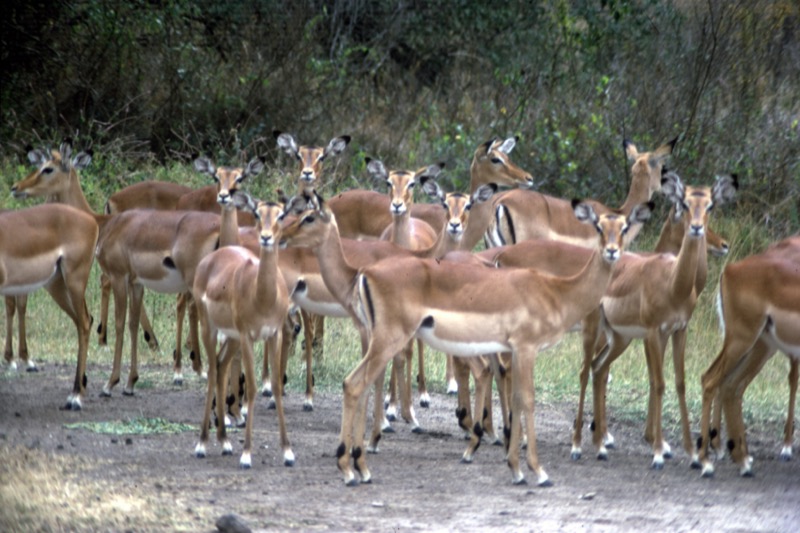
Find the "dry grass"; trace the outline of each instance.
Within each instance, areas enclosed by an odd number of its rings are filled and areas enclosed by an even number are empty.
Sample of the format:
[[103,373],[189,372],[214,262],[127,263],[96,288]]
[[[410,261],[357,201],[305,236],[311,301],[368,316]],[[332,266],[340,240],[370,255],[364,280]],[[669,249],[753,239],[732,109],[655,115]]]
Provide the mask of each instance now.
[[96,459],[88,463],[70,455],[46,453],[33,449],[0,445],[0,477],[4,481],[0,485],[0,530],[7,532],[25,531],[126,530],[149,531],[196,530],[198,517],[205,523],[212,523],[211,509],[193,509],[193,514],[178,513],[174,500],[159,497],[158,493],[105,475],[110,463]]

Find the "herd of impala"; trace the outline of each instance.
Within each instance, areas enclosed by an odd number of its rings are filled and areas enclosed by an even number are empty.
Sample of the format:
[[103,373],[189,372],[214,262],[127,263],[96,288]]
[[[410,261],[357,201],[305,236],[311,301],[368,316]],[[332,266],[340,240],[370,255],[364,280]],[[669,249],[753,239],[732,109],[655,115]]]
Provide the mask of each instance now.
[[[233,401],[230,414],[246,428],[240,467],[250,467],[256,381],[254,342],[265,341],[261,392],[276,403],[284,464],[294,464],[282,406],[283,378],[290,339],[297,331],[297,310],[304,324],[307,388],[304,409],[313,410],[312,336],[321,334],[323,317],[349,317],[359,333],[363,358],[344,382],[338,465],[348,486],[371,481],[365,452],[375,452],[395,410],[395,393],[399,390],[401,417],[418,429],[411,398],[411,358],[415,338],[418,346],[420,404],[427,407],[422,346],[426,344],[447,354],[448,392],[458,392],[457,422],[471,437],[462,460],[470,462],[483,438],[505,442],[513,483],[525,483],[519,456],[523,441],[527,440],[526,461],[540,487],[551,484],[536,455],[533,366],[537,355],[571,331],[581,331],[584,355],[580,378],[580,401],[573,431],[571,458],[580,459],[585,393],[591,372],[593,383],[593,443],[601,460],[614,442],[607,428],[605,394],[610,366],[637,337],[644,340],[650,386],[645,436],[653,449],[653,468],[661,468],[672,452],[661,431],[665,348],[671,336],[684,449],[705,477],[714,475],[708,447],[721,451],[721,423],[724,412],[730,455],[744,476],[752,473],[742,414],[742,393],[776,350],[791,358],[789,409],[781,458],[790,459],[800,346],[800,236],[789,237],[758,254],[727,265],[720,279],[718,305],[725,336],[721,352],[702,377],[703,396],[700,438],[692,444],[684,383],[684,358],[688,324],[707,277],[707,254],[726,255],[729,245],[707,228],[710,210],[734,199],[736,176],[719,176],[711,186],[690,186],[664,167],[676,141],[644,153],[627,140],[623,147],[632,165],[630,190],[624,204],[616,210],[595,201],[568,201],[532,191],[533,178],[509,159],[517,139],[494,139],[478,146],[471,161],[469,193],[444,192],[436,180],[444,165],[436,163],[414,171],[388,170],[382,161],[367,160],[369,177],[389,186],[390,195],[353,189],[324,200],[317,191],[324,161],[345,151],[351,137],[335,137],[324,147],[300,146],[292,135],[275,131],[278,147],[300,163],[296,196],[276,202],[255,201],[241,189],[243,182],[263,171],[263,160],[254,157],[245,167],[219,167],[203,156],[193,164],[216,183],[196,190],[172,183],[149,181],[132,185],[109,197],[104,214],[93,213],[81,189],[78,172],[91,162],[91,152],[74,153],[67,142],[57,150],[31,150],[27,156],[37,169],[11,188],[15,198],[46,197],[47,204],[0,213],[0,291],[6,302],[5,362],[14,367],[11,324],[16,313],[19,321],[18,358],[34,371],[25,340],[26,295],[43,286],[75,323],[78,339],[77,369],[67,408],[81,410],[91,321],[84,294],[94,260],[100,265],[103,294],[98,332],[106,343],[109,295],[114,295],[114,358],[112,374],[100,393],[109,396],[120,379],[126,318],[130,339],[130,370],[123,394],[132,396],[138,376],[137,358],[139,325],[152,348],[158,343],[142,304],[144,289],[178,295],[174,382],[182,383],[182,325],[188,307],[192,369],[203,376],[200,346],[206,351],[208,385],[196,457],[205,457],[212,410],[216,402],[217,433],[224,455],[233,453],[225,428],[226,401],[230,391],[245,398],[246,411]],[[654,253],[624,252],[651,214],[654,193],[660,192],[672,205]],[[492,379],[498,383],[504,436],[496,435],[491,415]],[[365,444],[368,388],[376,389],[369,442]],[[383,401],[384,370],[392,362],[388,410]],[[435,202],[414,204],[414,190],[418,184]],[[475,380],[474,409],[469,394],[469,375]],[[471,253],[482,239],[487,249]]]

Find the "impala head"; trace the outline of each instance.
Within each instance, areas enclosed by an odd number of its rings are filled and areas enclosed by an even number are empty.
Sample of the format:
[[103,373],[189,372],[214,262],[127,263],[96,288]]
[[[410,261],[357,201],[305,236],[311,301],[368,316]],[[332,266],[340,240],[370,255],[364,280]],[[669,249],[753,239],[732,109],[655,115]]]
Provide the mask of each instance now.
[[623,250],[623,237],[633,225],[642,224],[650,218],[654,204],[650,202],[635,206],[628,217],[614,212],[598,215],[590,204],[574,199],[572,203],[575,215],[578,220],[584,223],[593,225],[600,236],[600,241],[603,257],[608,263],[614,263],[619,259]]
[[407,212],[414,201],[414,191],[416,186],[421,180],[436,179],[446,164],[440,163],[421,168],[414,172],[399,170],[389,172],[381,161],[367,158],[367,170],[373,180],[377,182],[384,182],[389,186],[390,202],[390,211],[393,216],[399,216]]
[[738,186],[738,181],[736,175],[732,175],[717,177],[714,187],[700,186],[684,186],[679,176],[674,172],[667,172],[662,179],[662,189],[664,193],[674,205],[676,217],[686,217],[687,231],[691,238],[700,238],[707,234],[706,228],[710,211],[717,205],[723,205],[733,200]]
[[241,184],[246,178],[259,174],[264,169],[264,160],[260,157],[253,158],[244,168],[238,167],[216,167],[212,161],[205,157],[199,157],[194,162],[195,169],[200,173],[207,174],[213,178],[217,185],[217,201],[223,209],[236,207],[234,200]]
[[471,166],[471,173],[474,179],[479,178],[479,184],[495,183],[499,186],[527,188],[533,187],[534,183],[532,176],[512,162],[509,155],[517,143],[517,137],[510,137],[506,139],[492,139],[481,145],[476,149]]
[[447,214],[447,222],[446,231],[448,236],[453,240],[460,241],[468,222],[470,210],[474,205],[488,201],[498,189],[495,183],[481,185],[471,196],[457,192],[445,194],[437,182],[429,178],[421,178],[420,181],[424,190],[428,196],[441,203]]
[[278,202],[259,201],[253,208],[253,214],[258,222],[259,240],[260,246],[269,249],[274,249],[277,244],[282,243],[281,236],[282,231],[281,222],[284,211],[284,205]]
[[22,180],[12,186],[11,193],[16,199],[22,199],[31,196],[45,196],[63,194],[70,188],[70,183],[73,178],[77,181],[77,171],[88,166],[92,158],[91,151],[80,152],[71,158],[72,150],[70,143],[66,142],[61,145],[59,150],[46,151],[41,149],[28,151],[28,159],[37,168]]
[[628,159],[632,164],[632,186],[647,187],[650,196],[661,189],[661,176],[663,167],[667,159],[671,154],[678,139],[676,138],[658,148],[651,152],[639,152],[636,146],[630,141],[626,139],[623,142],[623,148]]
[[321,196],[314,192],[310,194],[306,193],[293,197],[286,205],[282,217],[282,235],[281,246],[315,247],[326,241],[336,223],[333,214],[327,206]]
[[273,134],[276,139],[278,147],[291,157],[297,159],[300,163],[300,174],[298,178],[299,188],[299,193],[306,189],[313,189],[317,180],[321,177],[323,162],[328,156],[341,154],[345,149],[351,138],[347,135],[333,138],[326,147],[308,146],[300,146],[292,135],[275,130]]

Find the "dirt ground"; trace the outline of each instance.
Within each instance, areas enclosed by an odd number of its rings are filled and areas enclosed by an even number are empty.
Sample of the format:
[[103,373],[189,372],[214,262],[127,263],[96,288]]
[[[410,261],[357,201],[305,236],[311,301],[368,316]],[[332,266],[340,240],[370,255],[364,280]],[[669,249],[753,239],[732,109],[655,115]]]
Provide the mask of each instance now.
[[[97,397],[108,370],[90,366],[88,394],[81,413],[60,410],[71,387],[72,366],[48,364],[38,373],[4,374],[0,382],[0,530],[167,530],[214,531],[217,517],[235,512],[254,530],[407,531],[411,530],[650,531],[797,531],[800,526],[800,459],[781,463],[777,458],[780,435],[750,435],[750,447],[755,459],[755,478],[741,479],[730,461],[719,461],[715,478],[703,480],[680,449],[662,472],[649,469],[651,456],[638,427],[611,422],[617,445],[607,462],[596,461],[586,441],[582,461],[569,460],[569,437],[573,405],[536,405],[539,456],[554,483],[554,487],[514,486],[500,447],[482,445],[472,465],[458,462],[466,444],[454,421],[455,398],[434,394],[431,409],[415,409],[426,434],[413,434],[404,423],[395,423],[397,432],[382,439],[380,454],[368,456],[374,482],[354,488],[345,487],[335,465],[341,402],[335,394],[318,394],[313,412],[303,412],[301,394],[290,392],[285,403],[296,465],[290,469],[282,465],[274,411],[267,411],[263,397],[258,400],[253,468],[243,472],[238,467],[242,433],[234,434],[234,456],[223,457],[213,444],[206,459],[195,459],[196,430],[173,434],[118,436],[64,427],[71,422],[127,420],[137,417],[157,417],[198,426],[205,384],[193,377],[182,387],[171,386],[167,367],[144,366],[140,371],[153,385],[138,389],[135,397],[123,397],[118,386],[112,399]],[[669,435],[675,449],[676,435]]]

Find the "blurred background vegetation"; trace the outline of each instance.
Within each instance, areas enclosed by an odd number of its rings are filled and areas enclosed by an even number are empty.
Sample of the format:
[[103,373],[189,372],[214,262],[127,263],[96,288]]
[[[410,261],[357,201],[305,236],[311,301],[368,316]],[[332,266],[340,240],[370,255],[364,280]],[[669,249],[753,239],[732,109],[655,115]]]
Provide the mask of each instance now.
[[12,165],[26,165],[24,145],[56,144],[69,135],[78,149],[94,148],[95,162],[87,173],[100,198],[202,152],[225,162],[268,154],[282,167],[271,132],[274,128],[294,133],[302,143],[324,144],[335,135],[350,134],[354,140],[327,189],[327,193],[365,183],[363,156],[382,157],[389,166],[405,168],[446,160],[450,186],[467,187],[469,161],[476,145],[494,136],[521,136],[513,159],[535,175],[541,191],[560,196],[592,196],[618,206],[627,192],[627,165],[620,142],[627,137],[646,150],[679,136],[672,164],[687,182],[709,182],[716,173],[738,172],[742,185],[737,207],[774,238],[800,230],[800,9],[794,0],[574,0],[485,2],[476,0],[262,0],[224,2],[205,0],[12,1],[2,16],[1,155],[6,186],[19,178]]

